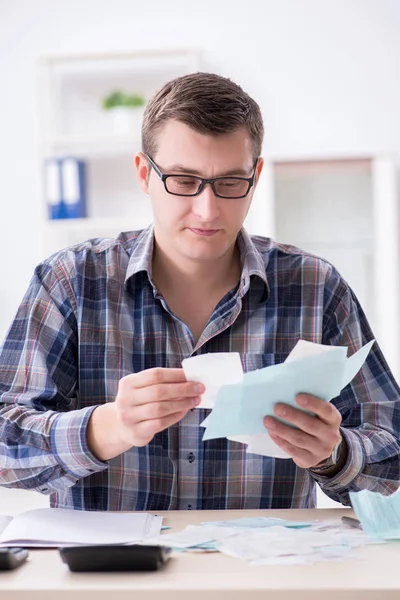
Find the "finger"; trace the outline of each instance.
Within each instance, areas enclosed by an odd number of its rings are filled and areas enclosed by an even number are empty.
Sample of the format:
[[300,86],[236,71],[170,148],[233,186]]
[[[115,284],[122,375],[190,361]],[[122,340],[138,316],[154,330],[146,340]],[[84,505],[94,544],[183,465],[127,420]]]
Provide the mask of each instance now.
[[271,425],[268,417],[267,426],[269,434],[277,436],[288,444],[297,449],[306,450],[312,454],[319,455],[324,454],[328,457],[331,452],[332,445],[330,432],[328,431],[326,436],[321,439],[305,432],[300,429],[286,425],[274,419],[271,420],[276,421]]
[[[277,404],[274,409],[274,412],[276,416],[296,426],[300,429],[316,437],[323,437],[327,432],[328,425],[317,417],[308,414],[298,409],[285,404]],[[271,417],[272,425],[278,421]],[[265,420],[266,426],[269,421],[270,422],[267,416]]]
[[169,383],[181,383],[186,381],[186,377],[182,368],[167,368],[155,367],[157,368],[146,369],[137,373],[133,373],[120,380],[124,381],[128,387],[140,388],[158,384]]
[[158,419],[143,421],[137,424],[136,431],[136,435],[140,438],[151,438],[157,433],[166,429],[172,425],[178,422],[187,414],[188,410],[183,410]]
[[306,450],[295,447],[286,440],[274,434],[270,433],[271,438],[281,449],[287,453],[300,468],[309,468],[314,465],[318,462],[313,454]]
[[199,383],[186,381],[182,383],[167,383],[151,385],[140,388],[119,386],[119,395],[121,395],[129,402],[135,405],[139,405],[144,404],[188,398],[200,395],[205,391],[204,385]]
[[144,421],[162,419],[172,414],[184,411],[186,412],[200,403],[201,399],[198,395],[196,397],[175,399],[171,401],[155,402],[137,406],[131,409],[132,416],[131,417],[131,421],[138,424]]
[[[317,416],[313,416],[286,404],[277,404],[274,409],[275,414],[279,417],[292,424],[299,429],[322,441],[322,445],[327,444],[333,447],[338,443],[340,439],[339,426],[341,418],[339,413],[339,419],[332,419],[333,422],[328,424]],[[273,426],[277,423],[276,419],[270,420],[266,417],[265,422],[266,427]],[[337,410],[333,405],[334,412]]]
[[296,403],[301,407],[312,412],[316,415],[323,421],[328,424],[340,425],[342,419],[340,413],[332,403],[308,394],[299,394],[296,398]]

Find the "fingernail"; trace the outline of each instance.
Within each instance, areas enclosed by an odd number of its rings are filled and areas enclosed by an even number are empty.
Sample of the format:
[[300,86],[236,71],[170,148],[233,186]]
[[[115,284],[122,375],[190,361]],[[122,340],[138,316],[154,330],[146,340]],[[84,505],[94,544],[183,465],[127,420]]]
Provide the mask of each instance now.
[[285,407],[281,406],[280,406],[275,409],[275,412],[277,415],[282,417],[286,415],[287,411]]
[[264,421],[264,425],[269,429],[274,429],[276,427],[275,422],[271,419],[266,418]]
[[195,406],[199,405],[201,402],[201,398],[199,397],[196,398],[192,400],[192,405]]
[[298,405],[299,404],[303,406],[306,406],[308,404],[308,400],[306,396],[303,395],[299,395],[297,398]]
[[203,393],[205,389],[203,385],[204,384],[196,384],[194,387],[194,391],[197,393]]

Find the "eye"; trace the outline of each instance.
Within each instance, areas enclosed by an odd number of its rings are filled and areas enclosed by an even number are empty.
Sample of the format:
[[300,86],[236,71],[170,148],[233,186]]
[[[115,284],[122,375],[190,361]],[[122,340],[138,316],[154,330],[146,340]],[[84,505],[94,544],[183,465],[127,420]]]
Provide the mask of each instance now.
[[233,188],[241,186],[243,183],[243,181],[241,180],[229,179],[225,180],[220,180],[217,184],[221,187],[229,188]]
[[183,187],[190,187],[197,186],[199,182],[195,179],[188,178],[184,177],[172,177],[171,176],[170,181],[173,185],[175,185]]

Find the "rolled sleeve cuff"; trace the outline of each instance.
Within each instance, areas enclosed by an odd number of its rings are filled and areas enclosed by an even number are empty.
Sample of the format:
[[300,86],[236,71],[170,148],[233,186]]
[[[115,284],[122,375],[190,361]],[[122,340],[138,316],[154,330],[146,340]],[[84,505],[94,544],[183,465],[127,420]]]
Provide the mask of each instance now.
[[108,467],[108,463],[98,460],[90,450],[87,444],[87,428],[89,420],[93,411],[98,406],[92,406],[87,408],[68,412],[57,415],[51,429],[50,442],[52,451],[57,461],[64,470],[75,478],[80,479],[96,472],[100,472]]
[[365,449],[361,438],[356,431],[344,428],[340,428],[341,433],[347,445],[347,460],[345,465],[342,470],[332,477],[328,477],[315,472],[309,471],[322,488],[328,491],[341,492],[345,489],[351,491],[352,484],[358,477],[364,469],[366,460]]

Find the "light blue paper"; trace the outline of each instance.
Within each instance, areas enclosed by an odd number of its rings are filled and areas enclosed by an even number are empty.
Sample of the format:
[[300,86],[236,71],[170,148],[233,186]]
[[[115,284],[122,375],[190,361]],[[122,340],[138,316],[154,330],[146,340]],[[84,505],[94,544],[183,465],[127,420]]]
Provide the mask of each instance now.
[[279,518],[257,517],[251,518],[246,517],[231,520],[211,521],[202,522],[203,525],[208,525],[225,527],[252,528],[262,528],[276,526],[283,526],[289,528],[293,528],[297,529],[302,528],[306,528],[311,526],[311,522],[296,521],[292,521]]
[[351,503],[365,533],[375,538],[383,540],[400,539],[400,494],[395,494],[388,496],[384,496],[378,493],[367,490],[362,490],[361,492],[349,492]]
[[[343,372],[346,359],[346,348],[335,348],[333,352],[307,357],[291,362],[276,365],[281,369],[276,369],[271,379],[269,368],[261,369],[259,373],[260,384],[256,386],[247,384],[247,378],[243,384],[245,391],[238,416],[242,427],[241,433],[253,434],[266,432],[263,420],[266,415],[274,415],[274,408],[276,404],[281,402],[294,407],[305,412],[311,413],[298,406],[296,402],[296,397],[300,392],[308,393],[327,401],[339,395],[340,389],[341,373]],[[278,419],[288,424],[284,419]]]
[[[242,402],[243,388],[241,384],[222,386],[218,393],[217,400],[212,411],[207,418],[207,427],[203,435],[203,441],[220,437],[227,435],[232,436],[243,433],[240,421],[240,407]],[[226,431],[230,432],[228,434],[224,433]]]
[[341,391],[353,378],[364,362],[373,343],[372,340],[347,360],[347,347],[334,347],[328,352],[308,356],[243,374],[243,383],[220,387],[213,411],[208,417],[206,430],[203,436],[203,441],[216,438],[266,433],[266,429],[263,423],[264,416],[275,416],[273,411],[276,404],[280,402],[290,405],[307,412],[296,404],[296,396],[300,393],[308,393],[324,400],[329,401],[339,395]]

